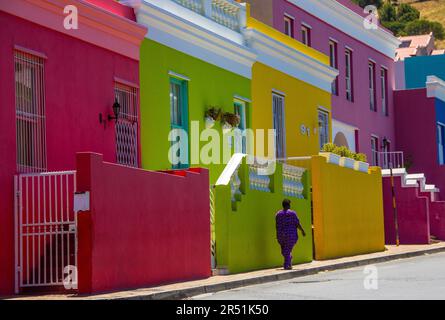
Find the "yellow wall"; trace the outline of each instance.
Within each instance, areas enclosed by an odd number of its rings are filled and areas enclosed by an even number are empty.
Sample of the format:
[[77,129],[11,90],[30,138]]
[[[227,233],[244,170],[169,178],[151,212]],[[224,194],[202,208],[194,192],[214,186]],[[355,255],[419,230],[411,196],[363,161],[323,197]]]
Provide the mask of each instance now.
[[[265,65],[257,62],[253,65],[252,84],[252,129],[273,129],[272,96],[273,91],[276,90],[285,94],[285,118],[286,140],[286,156],[289,157],[314,155],[319,153],[319,139],[318,130],[314,134],[314,128],[318,128],[318,108],[321,106],[331,111],[331,95],[327,92],[280,72]],[[302,124],[311,129],[310,136],[302,135],[300,129]],[[267,144],[264,151],[267,153]]]
[[248,17],[247,22],[247,27],[254,29],[298,51],[317,60],[322,63],[329,65],[330,61],[328,56],[323,53],[312,48],[295,39],[294,39],[275,29],[251,17]]
[[384,223],[381,168],[374,167],[369,170],[370,174],[363,173],[326,163],[325,157],[317,156],[312,158],[312,176],[315,256],[317,260],[321,260],[381,251],[384,250]]

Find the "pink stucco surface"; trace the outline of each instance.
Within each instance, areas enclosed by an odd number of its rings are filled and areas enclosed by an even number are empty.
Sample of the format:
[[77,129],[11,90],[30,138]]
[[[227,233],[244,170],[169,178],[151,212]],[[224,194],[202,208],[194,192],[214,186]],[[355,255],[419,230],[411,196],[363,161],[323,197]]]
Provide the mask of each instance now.
[[133,8],[119,4],[117,1],[105,0],[83,0],[88,3],[96,6],[116,15],[126,18],[133,21],[136,21],[136,17]]
[[[401,182],[401,176],[394,177],[397,212],[400,244],[427,244],[430,240],[430,225],[429,200],[427,196],[422,196],[419,192],[419,187],[402,187]],[[396,244],[396,239],[395,223],[391,187],[391,181],[389,177],[384,177],[383,182],[384,214],[385,230],[385,240],[386,244]]]
[[94,45],[24,20],[0,11],[0,43],[0,84],[0,155],[0,193],[2,197],[0,204],[0,295],[11,294],[13,290],[14,268],[14,250],[13,177],[16,172],[16,143],[15,110],[14,67],[14,46],[16,45],[39,52],[47,56],[45,63],[45,74],[47,159],[49,171],[72,170],[75,166],[75,153],[79,151],[92,151],[102,153],[107,162],[116,162],[115,124],[108,121],[105,127],[99,123],[99,114],[103,113],[105,117],[112,112],[111,107],[114,101],[114,81],[115,77],[134,83],[139,83],[139,62]]
[[[393,97],[392,91],[395,86],[394,75],[393,59],[368,46],[364,43],[348,35],[345,30],[339,30],[287,1],[283,0],[275,0],[274,5],[274,27],[283,32],[284,28],[283,18],[285,13],[295,17],[295,31],[296,39],[301,41],[300,27],[302,22],[309,24],[312,28],[312,47],[329,56],[329,41],[331,37],[338,42],[339,86],[339,96],[333,96],[332,100],[333,106],[333,118],[349,125],[359,128],[358,141],[359,151],[367,154],[371,160],[371,135],[377,135],[382,142],[384,136],[391,141],[391,146],[396,146],[396,139],[394,129],[394,120]],[[388,68],[388,95],[389,117],[383,115],[381,103],[381,86],[377,80],[377,90],[376,95],[378,112],[370,111],[369,101],[368,76],[368,62],[370,58],[376,62],[376,76],[378,80],[380,73],[380,65]],[[353,64],[354,102],[349,102],[346,98],[345,88],[346,84],[345,77],[345,47],[353,48]],[[338,1],[345,5],[347,4],[354,10],[350,14],[355,14],[358,8],[344,1]]]
[[437,201],[435,202],[431,202],[430,207],[430,219],[431,231],[431,235],[435,237],[439,240],[445,241],[445,202],[441,201]]
[[412,165],[409,169],[409,173],[424,173],[427,179],[427,184],[435,184],[442,192],[439,196],[442,200],[445,189],[445,167],[438,164],[438,152],[437,147],[435,99],[427,97],[426,89],[395,91],[395,98],[396,122],[396,137],[399,149],[403,151],[406,159],[411,159]]
[[211,275],[211,260],[209,211],[210,206],[208,169],[198,169],[182,171],[177,174],[172,174],[142,170],[104,162],[101,155],[81,152],[77,157],[77,191],[82,192],[89,191],[91,200],[90,211],[79,213],[79,293],[84,294],[151,286],[163,283],[207,278]]

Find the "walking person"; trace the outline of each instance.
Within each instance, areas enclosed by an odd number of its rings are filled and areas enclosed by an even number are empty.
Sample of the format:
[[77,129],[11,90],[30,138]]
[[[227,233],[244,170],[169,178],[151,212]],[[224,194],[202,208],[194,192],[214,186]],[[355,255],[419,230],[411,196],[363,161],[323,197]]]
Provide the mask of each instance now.
[[295,211],[290,210],[291,206],[291,201],[285,198],[282,203],[283,210],[280,210],[276,215],[276,225],[277,239],[281,247],[281,252],[284,258],[284,270],[292,270],[292,251],[294,247],[298,240],[298,228],[304,237],[306,235],[304,230],[301,225],[297,215]]

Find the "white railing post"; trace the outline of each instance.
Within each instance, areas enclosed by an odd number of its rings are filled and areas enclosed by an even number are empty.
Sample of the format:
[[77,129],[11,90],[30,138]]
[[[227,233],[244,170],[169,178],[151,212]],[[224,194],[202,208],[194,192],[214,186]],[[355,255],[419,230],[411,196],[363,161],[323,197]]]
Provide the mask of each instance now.
[[232,202],[236,202],[237,200],[237,196],[241,194],[240,188],[241,184],[241,180],[239,176],[239,171],[240,167],[238,166],[232,176],[230,185],[231,187],[231,196]]
[[247,14],[246,3],[239,4],[241,5],[238,18],[239,22],[239,29],[241,30],[247,27]]
[[283,177],[283,193],[287,196],[296,197],[294,198],[304,199],[304,184],[302,181],[303,176],[307,169],[293,166],[285,164],[283,164],[283,169],[282,173]]
[[199,0],[202,1],[203,12],[206,17],[210,19],[212,19],[212,0]]
[[257,164],[250,164],[249,167],[249,181],[250,189],[265,192],[271,192],[270,188],[270,184],[271,178],[267,175],[263,175],[259,174],[260,169],[261,171],[261,166]]

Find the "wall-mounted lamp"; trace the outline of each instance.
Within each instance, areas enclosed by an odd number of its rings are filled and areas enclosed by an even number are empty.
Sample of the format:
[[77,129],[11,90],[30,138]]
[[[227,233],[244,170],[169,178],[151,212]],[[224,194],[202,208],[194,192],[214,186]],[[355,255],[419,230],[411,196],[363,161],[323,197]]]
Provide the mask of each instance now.
[[[113,111],[113,115],[108,115],[108,121],[110,121],[115,120],[116,122],[118,121],[121,108],[121,106],[116,98],[115,101],[112,107]],[[100,113],[99,116],[99,120],[102,125],[103,122],[105,126],[102,113]]]
[[108,115],[108,119],[109,121],[114,120],[116,120],[117,123],[117,121],[119,117],[121,107],[117,99],[115,99],[115,101],[112,107],[114,115],[115,116]]

